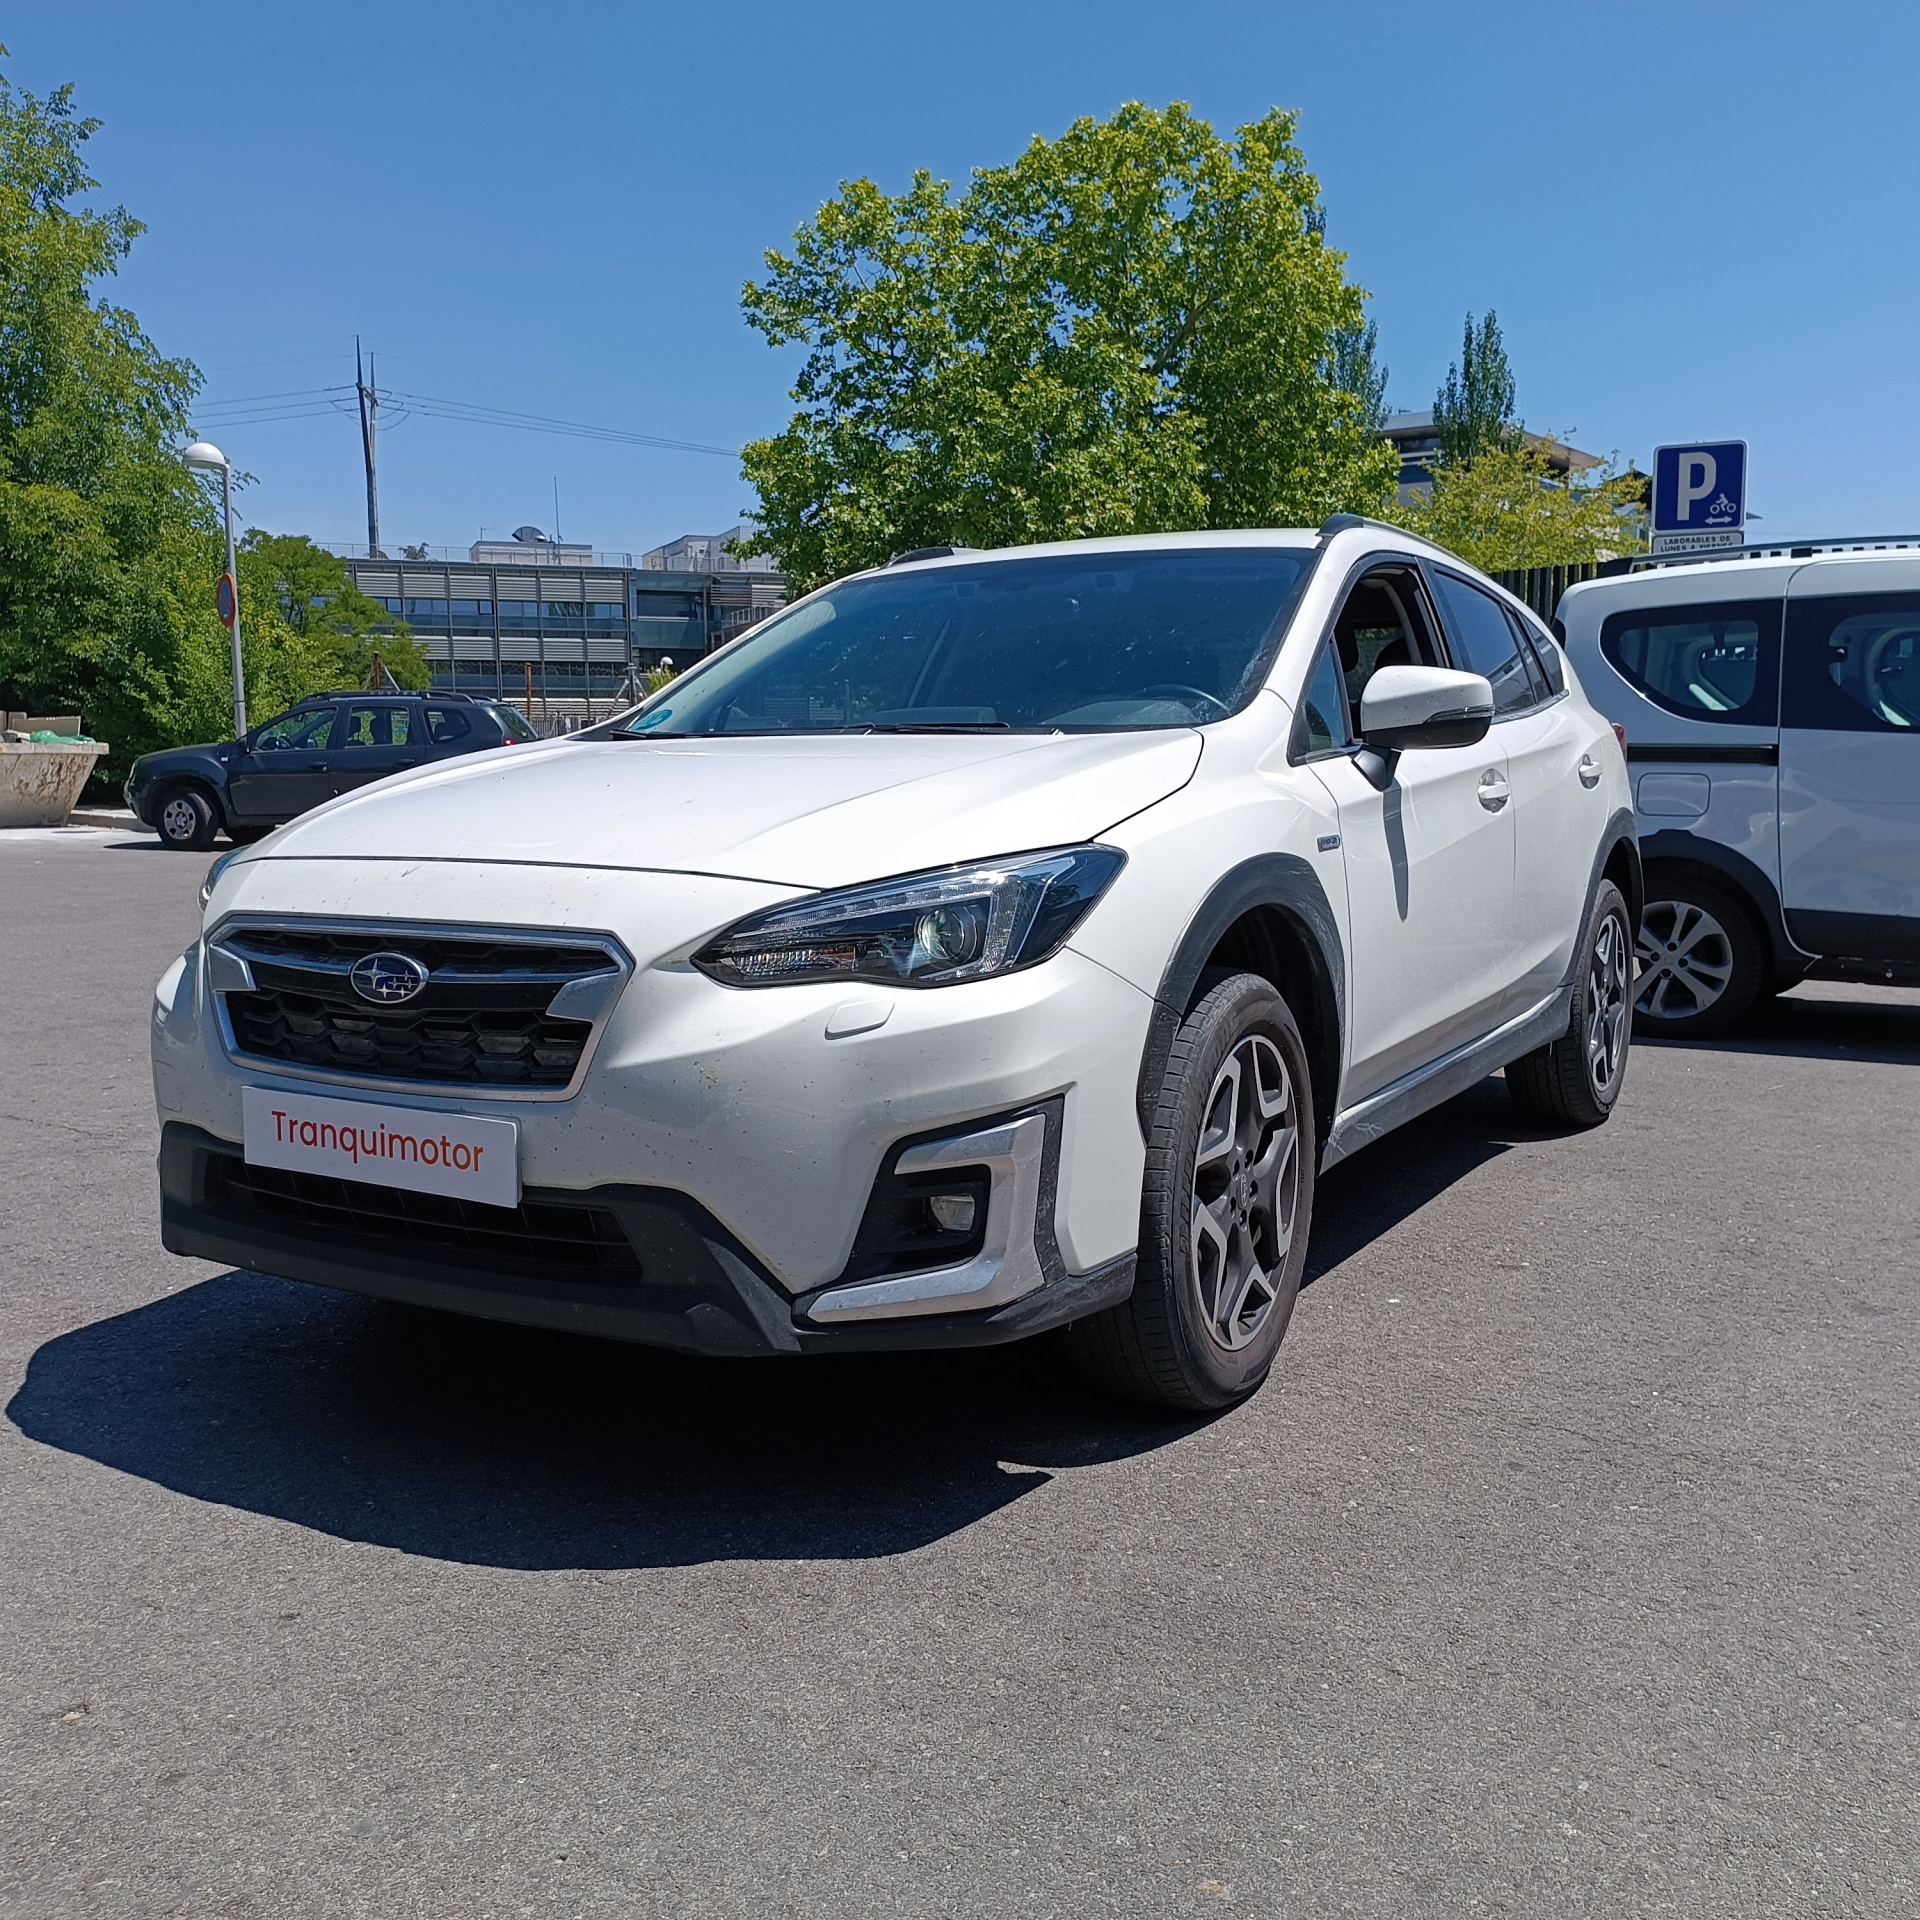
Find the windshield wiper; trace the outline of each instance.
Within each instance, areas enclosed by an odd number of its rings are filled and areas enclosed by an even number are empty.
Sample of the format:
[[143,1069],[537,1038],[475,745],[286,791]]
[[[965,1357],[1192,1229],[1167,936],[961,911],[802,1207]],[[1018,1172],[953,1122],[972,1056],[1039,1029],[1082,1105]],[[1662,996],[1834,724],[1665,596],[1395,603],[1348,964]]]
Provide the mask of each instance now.
[[930,722],[870,724],[862,727],[860,731],[879,734],[968,734],[1011,730],[1011,723],[999,721],[983,722]]

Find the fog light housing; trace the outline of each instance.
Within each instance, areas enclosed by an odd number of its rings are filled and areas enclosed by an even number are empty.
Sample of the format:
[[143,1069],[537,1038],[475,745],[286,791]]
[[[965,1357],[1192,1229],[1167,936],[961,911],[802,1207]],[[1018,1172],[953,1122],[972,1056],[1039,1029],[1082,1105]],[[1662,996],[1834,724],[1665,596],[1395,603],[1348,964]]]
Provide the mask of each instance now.
[[937,1231],[962,1236],[971,1234],[976,1216],[976,1202],[972,1193],[942,1193],[928,1196],[926,1205],[932,1224]]

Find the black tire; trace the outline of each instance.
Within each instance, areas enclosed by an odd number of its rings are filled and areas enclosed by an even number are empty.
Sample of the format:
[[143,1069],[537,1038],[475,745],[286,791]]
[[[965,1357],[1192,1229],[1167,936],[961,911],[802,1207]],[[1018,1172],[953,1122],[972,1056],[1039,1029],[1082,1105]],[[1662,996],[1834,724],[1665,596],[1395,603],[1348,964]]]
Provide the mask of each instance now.
[[[1203,976],[1200,997],[1176,1035],[1154,1102],[1144,1177],[1138,1264],[1133,1293],[1126,1301],[1067,1329],[1067,1350],[1082,1373],[1130,1398],[1185,1411],[1213,1411],[1241,1400],[1261,1386],[1274,1362],[1297,1297],[1310,1232],[1317,1149],[1312,1087],[1304,1046],[1292,1013],[1271,983],[1253,974],[1229,973]],[[1195,1230],[1202,1209],[1215,1225]],[[1203,1134],[1212,1144],[1202,1165]]]
[[1568,1029],[1560,1038],[1510,1064],[1505,1071],[1509,1093],[1520,1114],[1533,1123],[1564,1127],[1591,1128],[1608,1120],[1623,1085],[1630,1047],[1634,956],[1628,908],[1618,888],[1604,879],[1596,892],[1585,928]]
[[1726,1030],[1746,1014],[1770,984],[1767,945],[1760,923],[1745,902],[1730,888],[1684,873],[1656,872],[1649,876],[1637,955],[1640,967],[1635,989],[1634,1026],[1639,1037],[1679,1040],[1705,1038]]
[[155,798],[153,817],[158,837],[164,846],[178,851],[203,852],[213,847],[218,825],[212,802],[201,789],[187,784],[165,790]]

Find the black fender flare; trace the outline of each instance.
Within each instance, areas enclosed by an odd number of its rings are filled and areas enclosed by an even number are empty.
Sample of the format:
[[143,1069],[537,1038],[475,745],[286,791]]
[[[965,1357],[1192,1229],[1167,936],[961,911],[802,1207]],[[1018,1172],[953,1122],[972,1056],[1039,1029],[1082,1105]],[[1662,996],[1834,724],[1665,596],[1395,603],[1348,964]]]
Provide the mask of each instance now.
[[1625,847],[1630,869],[1630,885],[1625,889],[1631,929],[1637,938],[1645,899],[1643,844],[1638,838],[1636,817],[1631,810],[1623,808],[1615,812],[1602,836],[1591,870],[1587,898],[1590,906],[1599,883],[1616,850]]
[[1287,917],[1302,933],[1313,975],[1313,1005],[1295,1008],[1296,1017],[1318,1029],[1319,1047],[1306,1035],[1317,1068],[1331,1055],[1333,1072],[1315,1075],[1331,1083],[1314,1088],[1319,1137],[1324,1144],[1336,1109],[1345,1024],[1344,947],[1336,919],[1316,870],[1303,857],[1287,854],[1265,854],[1241,862],[1222,876],[1196,909],[1166,963],[1157,992],[1137,1082],[1136,1113],[1143,1141],[1150,1139],[1152,1110],[1174,1041],[1209,957],[1229,929],[1248,912],[1271,907]]
[[1746,899],[1763,922],[1770,943],[1772,965],[1778,974],[1801,978],[1814,957],[1797,948],[1788,933],[1777,888],[1762,868],[1739,852],[1713,840],[1682,829],[1663,829],[1639,841],[1642,864],[1669,860],[1715,872]]
[[222,827],[232,826],[234,817],[226,783],[225,770],[218,762],[203,763],[196,761],[174,768],[169,768],[155,779],[152,788],[152,806],[157,818],[148,824],[157,826],[158,800],[170,790],[182,786],[196,787],[205,793],[213,808],[216,821]]

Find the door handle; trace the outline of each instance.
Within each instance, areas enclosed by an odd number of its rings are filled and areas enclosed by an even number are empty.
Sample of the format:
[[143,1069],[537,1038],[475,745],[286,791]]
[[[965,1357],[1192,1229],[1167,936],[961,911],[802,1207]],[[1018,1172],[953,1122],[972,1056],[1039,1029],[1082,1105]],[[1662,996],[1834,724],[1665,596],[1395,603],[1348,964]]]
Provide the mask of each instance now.
[[1505,806],[1510,795],[1510,786],[1506,777],[1498,769],[1489,769],[1483,771],[1477,793],[1478,802],[1490,812],[1496,812]]
[[1583,754],[1577,766],[1577,771],[1581,784],[1589,790],[1597,786],[1601,777],[1601,770],[1590,754]]

